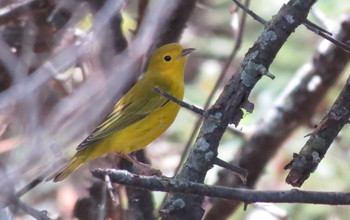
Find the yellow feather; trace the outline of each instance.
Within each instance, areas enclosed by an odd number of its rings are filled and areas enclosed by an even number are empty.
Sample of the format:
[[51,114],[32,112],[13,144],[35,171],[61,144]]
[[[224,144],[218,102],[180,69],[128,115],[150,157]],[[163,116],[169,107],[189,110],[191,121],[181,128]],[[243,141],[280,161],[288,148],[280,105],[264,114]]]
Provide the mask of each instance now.
[[52,176],[55,182],[61,181],[83,164],[91,160],[111,152],[127,154],[145,147],[163,133],[173,122],[179,110],[179,105],[166,99],[152,89],[157,86],[164,91],[179,99],[183,100],[184,90],[184,75],[183,73],[187,56],[193,49],[186,49],[177,44],[173,43],[162,46],[157,49],[152,56],[147,70],[143,77],[123,96],[115,106],[111,114],[107,116],[106,120],[91,133],[77,148],[77,152],[67,164],[65,167]]

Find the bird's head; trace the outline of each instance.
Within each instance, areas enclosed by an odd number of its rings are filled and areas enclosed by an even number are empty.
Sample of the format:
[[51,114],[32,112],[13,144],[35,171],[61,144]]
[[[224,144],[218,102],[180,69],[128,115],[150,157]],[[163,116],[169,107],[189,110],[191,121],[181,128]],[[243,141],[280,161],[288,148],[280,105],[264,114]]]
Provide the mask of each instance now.
[[147,72],[161,72],[169,70],[176,71],[183,73],[183,70],[186,62],[187,56],[188,55],[196,49],[192,48],[185,48],[180,45],[175,43],[170,43],[172,44],[167,44],[157,49],[153,54],[150,60],[149,68],[148,68]]

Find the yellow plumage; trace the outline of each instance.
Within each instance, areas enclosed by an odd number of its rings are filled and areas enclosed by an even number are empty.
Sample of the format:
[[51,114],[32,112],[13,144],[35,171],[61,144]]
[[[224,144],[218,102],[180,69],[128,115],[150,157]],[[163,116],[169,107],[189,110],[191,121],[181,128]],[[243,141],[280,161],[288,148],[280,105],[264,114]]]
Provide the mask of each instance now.
[[54,183],[64,179],[75,170],[85,163],[103,155],[112,152],[127,154],[145,147],[151,142],[161,135],[173,122],[179,110],[179,105],[165,98],[154,91],[153,88],[157,86],[162,90],[181,100],[183,99],[184,91],[184,77],[183,73],[187,56],[195,49],[190,48],[186,49],[177,44],[174,43],[163,46],[156,50],[152,56],[147,70],[143,77],[123,96],[115,106],[111,114],[107,116],[104,122],[93,131],[77,148],[77,152],[67,164],[64,168],[54,175]]

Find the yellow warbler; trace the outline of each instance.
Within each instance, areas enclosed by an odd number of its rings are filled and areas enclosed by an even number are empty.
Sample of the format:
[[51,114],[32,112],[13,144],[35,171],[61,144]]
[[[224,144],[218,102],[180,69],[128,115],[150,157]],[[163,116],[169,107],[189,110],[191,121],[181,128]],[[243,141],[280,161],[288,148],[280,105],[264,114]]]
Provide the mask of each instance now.
[[65,167],[52,176],[54,182],[61,181],[86,162],[111,152],[115,152],[125,156],[130,153],[137,150],[142,149],[162,134],[173,122],[179,110],[179,105],[165,98],[154,91],[154,87],[158,87],[169,94],[181,100],[183,99],[184,91],[184,75],[183,73],[187,57],[194,49],[192,48],[184,48],[178,44],[172,43],[163,46],[157,49],[152,56],[147,70],[143,77],[123,96],[115,106],[114,109],[100,125],[77,147],[77,151]]

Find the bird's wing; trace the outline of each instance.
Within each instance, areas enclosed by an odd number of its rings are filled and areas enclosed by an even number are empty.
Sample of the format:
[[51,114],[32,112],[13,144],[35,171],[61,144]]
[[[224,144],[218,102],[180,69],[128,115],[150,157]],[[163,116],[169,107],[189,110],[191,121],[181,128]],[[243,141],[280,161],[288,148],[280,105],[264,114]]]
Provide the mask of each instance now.
[[119,102],[115,107],[112,113],[108,115],[104,122],[95,129],[76,149],[77,151],[84,149],[91,144],[98,141],[133,124],[143,119],[154,112],[164,107],[169,101],[169,100],[165,98],[160,95],[152,95],[154,96],[138,100],[134,100],[129,102],[125,101]]

